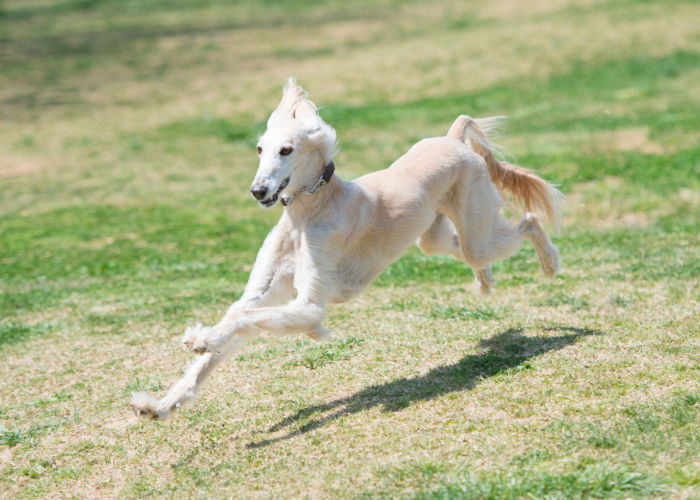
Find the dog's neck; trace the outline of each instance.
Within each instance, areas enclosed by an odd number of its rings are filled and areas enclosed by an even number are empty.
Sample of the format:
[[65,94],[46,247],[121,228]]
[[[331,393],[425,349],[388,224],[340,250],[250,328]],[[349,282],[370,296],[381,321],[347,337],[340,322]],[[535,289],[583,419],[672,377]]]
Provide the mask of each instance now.
[[324,167],[321,175],[315,185],[309,188],[305,186],[293,193],[288,195],[283,195],[280,200],[282,205],[286,207],[296,200],[298,196],[303,194],[308,195],[314,195],[325,186],[329,183],[334,172],[335,168],[333,161],[329,160]]
[[318,189],[314,195],[304,194],[294,197],[293,202],[284,206],[284,212],[293,220],[303,225],[304,220],[309,221],[325,214],[327,208],[345,187],[346,183],[341,180],[337,175],[330,175],[328,182],[324,184],[322,188]]

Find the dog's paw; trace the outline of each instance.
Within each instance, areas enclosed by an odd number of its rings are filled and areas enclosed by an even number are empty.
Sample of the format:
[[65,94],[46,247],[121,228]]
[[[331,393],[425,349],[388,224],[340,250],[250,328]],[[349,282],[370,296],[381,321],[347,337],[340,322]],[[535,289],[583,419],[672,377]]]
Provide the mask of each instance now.
[[194,345],[195,340],[199,332],[202,328],[202,323],[198,323],[193,326],[188,326],[185,330],[184,334],[181,341],[184,347],[191,350]]
[[148,394],[143,392],[134,392],[130,402],[130,406],[138,415],[153,419],[160,418],[156,408],[158,402],[155,398]]
[[554,246],[550,244],[550,248],[547,249],[546,254],[539,258],[541,268],[546,277],[553,278],[559,271],[560,261],[559,254],[557,250]]
[[203,338],[209,328],[207,327],[203,327],[201,323],[197,323],[196,325],[187,327],[183,336],[182,341],[183,346],[187,349],[194,352],[204,352],[206,346],[203,340]]
[[318,342],[324,342],[328,340],[331,335],[330,331],[319,324],[312,330],[305,332],[309,337]]
[[201,323],[197,323],[195,326],[187,327],[183,336],[182,341],[185,348],[198,354],[202,354],[210,351],[210,341],[208,337],[210,332],[212,331],[212,327],[203,327]]
[[491,286],[495,284],[492,276],[490,264],[484,268],[475,271],[475,279],[476,283],[479,288],[482,295],[489,295],[491,292]]

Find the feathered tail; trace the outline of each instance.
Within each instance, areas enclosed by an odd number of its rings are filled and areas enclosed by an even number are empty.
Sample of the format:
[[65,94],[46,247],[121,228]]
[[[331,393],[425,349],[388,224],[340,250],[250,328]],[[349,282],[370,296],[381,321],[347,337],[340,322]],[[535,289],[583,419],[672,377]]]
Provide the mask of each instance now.
[[448,131],[447,136],[469,144],[472,149],[486,160],[491,180],[502,193],[505,189],[511,193],[516,204],[521,206],[527,211],[543,212],[551,224],[558,230],[560,226],[560,203],[563,198],[561,192],[552,185],[532,172],[519,166],[500,161],[494,157],[493,151],[487,139],[487,134],[496,127],[502,117],[497,117],[481,119],[473,119],[466,115],[460,115]]

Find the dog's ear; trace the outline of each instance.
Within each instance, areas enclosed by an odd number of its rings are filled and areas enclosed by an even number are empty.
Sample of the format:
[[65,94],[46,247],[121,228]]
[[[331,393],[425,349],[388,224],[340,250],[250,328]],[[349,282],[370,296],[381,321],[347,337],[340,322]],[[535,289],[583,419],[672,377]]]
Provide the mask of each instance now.
[[337,152],[337,146],[336,133],[334,129],[317,116],[317,122],[315,127],[308,129],[308,141],[322,150],[326,160],[330,160]]
[[314,103],[307,99],[307,94],[305,90],[298,85],[293,77],[290,77],[287,82],[283,90],[282,98],[277,107],[270,117],[271,122],[281,119],[299,119],[305,122],[308,128],[314,125],[311,123],[307,123],[317,119],[317,109]]
[[315,105],[308,100],[306,91],[297,84],[294,76],[289,78],[283,90],[283,95],[276,111],[286,114],[288,118],[299,118],[308,116],[309,113],[315,113]]
[[317,109],[314,103],[305,98],[299,100],[294,107],[292,111],[292,118],[301,120],[306,124],[313,123],[317,121],[318,117]]
[[285,112],[293,118],[294,109],[299,100],[305,98],[306,93],[296,82],[295,78],[290,76],[283,89],[283,95],[277,109]]
[[306,92],[297,83],[295,77],[290,76],[284,86],[283,91],[283,97],[291,97],[295,100],[300,97],[306,97]]
[[324,137],[325,136],[325,132],[323,128],[319,126],[308,130],[308,139],[312,142],[317,142],[321,141]]

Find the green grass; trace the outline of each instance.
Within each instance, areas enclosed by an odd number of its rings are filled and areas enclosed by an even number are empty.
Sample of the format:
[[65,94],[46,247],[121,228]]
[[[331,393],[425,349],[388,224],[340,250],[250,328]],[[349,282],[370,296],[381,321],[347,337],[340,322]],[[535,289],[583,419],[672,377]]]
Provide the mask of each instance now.
[[650,478],[644,474],[622,468],[613,468],[598,465],[581,468],[568,474],[555,474],[530,471],[520,471],[516,473],[493,473],[475,477],[467,476],[462,482],[444,487],[432,492],[415,495],[414,499],[460,499],[481,498],[486,499],[553,498],[569,499],[574,498],[645,498],[660,495],[664,489],[655,478]]
[[[0,498],[115,497],[370,498],[693,498],[700,495],[699,313],[700,71],[696,2],[601,1],[463,2],[220,1],[6,0],[0,6],[0,306]],[[497,285],[489,298],[478,295],[470,268],[450,257],[426,257],[415,247],[385,270],[362,296],[346,304],[329,306],[326,323],[334,336],[322,345],[301,337],[256,339],[211,375],[198,398],[165,423],[140,420],[127,407],[131,391],[164,392],[191,358],[178,345],[185,325],[216,322],[243,290],[257,251],[281,209],[261,211],[247,193],[256,167],[255,143],[288,75],[295,75],[340,135],[337,174],[346,179],[387,166],[421,137],[444,134],[459,112],[475,116],[509,115],[497,141],[512,159],[557,184],[568,198],[563,231],[553,238],[562,256],[563,272],[550,282],[542,277],[531,245],[492,267]]]
[[324,366],[328,363],[345,359],[359,352],[359,347],[362,343],[362,339],[351,337],[341,341],[326,345],[315,346],[302,352],[300,357],[290,362],[289,366],[303,366],[311,370]]
[[461,306],[456,307],[447,305],[449,306],[440,306],[434,307],[430,313],[430,317],[435,318],[448,318],[464,320],[467,319],[492,319],[498,317],[498,313],[491,308],[487,307],[477,307],[473,309]]
[[17,322],[18,321],[9,320],[0,324],[0,345],[24,341],[34,335],[45,333],[50,329],[50,325],[44,323],[40,323],[33,325],[29,325]]

